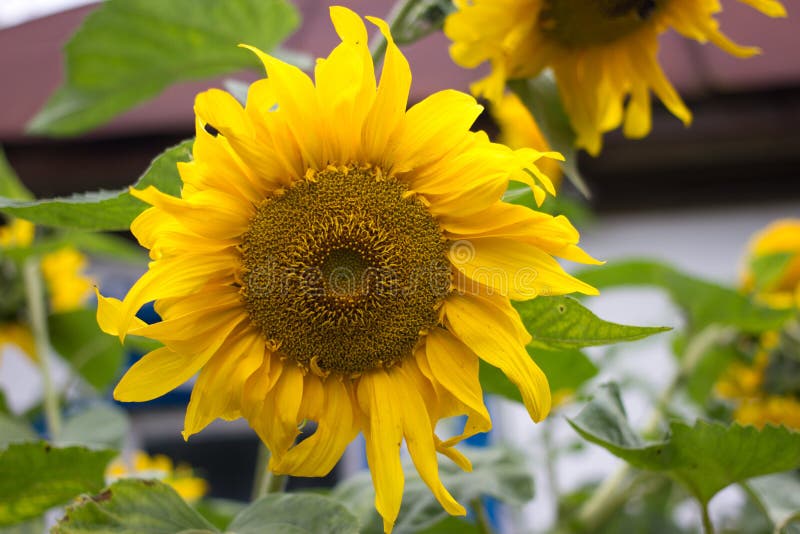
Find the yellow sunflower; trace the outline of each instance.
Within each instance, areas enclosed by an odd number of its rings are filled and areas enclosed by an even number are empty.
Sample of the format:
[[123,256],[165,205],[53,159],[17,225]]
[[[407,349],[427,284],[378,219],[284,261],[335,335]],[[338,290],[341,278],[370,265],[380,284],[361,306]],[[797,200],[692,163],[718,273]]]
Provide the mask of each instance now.
[[761,338],[758,352],[752,364],[735,363],[728,368],[716,385],[716,392],[720,397],[733,401],[736,405],[733,417],[738,423],[752,425],[761,428],[768,424],[781,425],[800,430],[800,391],[793,392],[785,391],[778,393],[770,391],[767,377],[768,369],[773,360],[781,358],[780,351],[777,351],[779,334],[775,332],[766,332]]
[[[331,18],[342,43],[316,64],[314,81],[298,69],[248,46],[263,62],[269,77],[252,84],[244,109],[229,93],[211,89],[196,98],[197,129],[192,162],[179,165],[183,185],[180,199],[150,188],[132,193],[151,205],[130,228],[154,261],[122,301],[99,296],[98,321],[105,332],[122,337],[131,334],[158,339],[165,345],[141,358],[120,381],[113,395],[120,401],[146,401],[172,390],[199,371],[185,418],[185,439],[215,420],[245,417],[271,451],[270,470],[300,476],[323,476],[332,469],[351,440],[362,431],[376,494],[375,504],[389,532],[398,516],[404,480],[399,451],[404,440],[418,471],[444,508],[453,515],[465,512],[442,485],[438,473],[437,450],[468,470],[470,462],[452,447],[463,438],[491,428],[478,377],[479,358],[501,369],[519,388],[531,417],[538,422],[547,415],[551,402],[547,379],[524,350],[530,338],[509,300],[597,290],[565,273],[553,256],[584,262],[595,261],[577,246],[578,234],[567,220],[500,201],[510,179],[529,184],[540,201],[554,187],[533,162],[542,157],[559,157],[530,149],[512,150],[468,129],[482,109],[469,95],[453,91],[438,92],[406,110],[411,74],[384,21],[368,17],[389,41],[380,80],[377,84],[363,20],[349,9],[332,7]],[[443,441],[434,432],[438,420],[461,413],[468,416],[461,434]],[[135,317],[139,307],[152,300],[163,321],[148,326]],[[314,434],[295,445],[298,427],[305,419],[317,422]]]
[[[498,141],[513,149],[517,149],[529,147],[544,152],[550,151],[550,147],[533,116],[518,97],[512,93],[506,93],[501,100],[491,104],[490,109],[492,116],[497,123],[500,131]],[[550,178],[556,188],[560,185],[562,174],[559,162],[553,159],[544,159],[537,163],[540,170]]]
[[[456,63],[471,69],[488,60],[491,64],[491,74],[473,85],[473,92],[496,101],[502,97],[506,80],[533,77],[549,66],[554,72],[566,110],[577,133],[577,145],[596,155],[600,151],[603,133],[623,125],[625,136],[638,138],[647,135],[651,127],[651,90],[675,116],[688,125],[692,115],[663,72],[657,60],[659,35],[669,29],[702,43],[710,42],[732,55],[744,58],[759,53],[759,48],[739,46],[728,39],[720,30],[715,15],[722,10],[719,0],[454,0],[458,10],[446,19],[444,31],[453,42],[449,52]],[[786,10],[778,0],[738,0],[771,17],[786,17]]]
[[[758,298],[772,306],[780,308],[800,307],[800,219],[782,219],[774,222],[753,237],[748,247],[747,262],[744,270],[742,282],[743,289],[748,292],[756,291]],[[788,262],[776,278],[756,288],[755,276],[751,269],[752,262],[769,255],[784,253],[789,254]]]
[[109,485],[120,479],[129,478],[156,479],[170,486],[187,502],[193,503],[199,500],[208,493],[209,487],[207,482],[202,478],[194,476],[192,469],[185,465],[174,466],[173,462],[169,457],[160,454],[151,456],[142,451],[135,451],[130,459],[120,457],[116,459],[107,467],[105,475],[106,481]]

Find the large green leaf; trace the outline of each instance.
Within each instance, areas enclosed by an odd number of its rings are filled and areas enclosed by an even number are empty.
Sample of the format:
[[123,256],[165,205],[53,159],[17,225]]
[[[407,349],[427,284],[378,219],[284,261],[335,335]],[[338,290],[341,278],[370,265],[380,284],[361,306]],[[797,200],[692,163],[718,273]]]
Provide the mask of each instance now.
[[43,442],[32,443],[12,444],[0,454],[0,525],[8,525],[38,516],[51,507],[63,504],[83,492],[94,492],[103,487],[105,467],[116,454],[113,450],[92,450],[82,447],[55,448]]
[[788,470],[800,467],[800,434],[781,427],[768,426],[760,430],[752,426],[730,425],[699,420],[692,427],[678,421],[670,423],[670,434],[664,441],[645,443],[630,426],[616,386],[612,384],[603,387],[594,399],[570,423],[582,437],[605,448],[637,468],[664,472],[684,484],[704,505],[720,490],[731,484],[759,476]]
[[116,482],[109,488],[98,495],[83,498],[80,502],[68,508],[66,514],[52,530],[52,534],[86,534],[90,533],[105,534],[174,534],[182,532],[198,534],[208,534],[220,532],[190,507],[170,486],[154,480],[123,479]]
[[121,449],[130,425],[127,416],[124,411],[110,404],[96,404],[66,419],[59,435],[59,442],[66,444],[79,444],[97,447],[100,446]]
[[[489,449],[466,449],[462,451],[472,460],[473,472],[464,472],[448,461],[440,463],[440,479],[457,501],[466,506],[481,496],[490,496],[509,504],[520,506],[533,499],[533,480],[522,453],[503,447],[493,447]],[[417,533],[434,526],[448,516],[409,462],[403,465],[406,478],[401,510],[393,532],[397,534]],[[360,520],[363,534],[383,533],[382,521],[374,507],[374,492],[369,472],[363,472],[338,485],[330,495],[346,504]]]
[[559,350],[611,344],[619,342],[638,340],[659,333],[670,330],[670,327],[646,327],[622,325],[605,321],[599,318],[574,298],[562,296],[556,297],[540,297],[524,302],[515,302],[514,306],[520,314],[523,322],[533,338],[529,346],[552,350]]
[[551,72],[546,71],[535,79],[527,80],[512,80],[508,82],[509,87],[527,107],[535,119],[552,149],[564,154],[565,160],[562,166],[562,170],[575,187],[585,196],[590,197],[590,192],[578,168],[578,151],[575,146],[576,134],[572,127],[568,116],[563,106],[556,82]]
[[734,289],[725,287],[687,275],[666,264],[647,260],[617,261],[605,266],[584,270],[576,275],[582,280],[600,289],[613,287],[636,286],[653,286],[665,289],[675,303],[683,309],[687,315],[691,329],[698,331],[710,324],[715,323],[733,326],[743,331],[751,333],[759,333],[766,330],[778,329],[794,312],[790,310],[777,310],[756,304],[749,298]]
[[795,473],[779,473],[749,480],[745,486],[767,515],[777,531],[785,528],[791,523],[800,521],[800,477]]
[[180,81],[207,78],[259,65],[253,54],[236,46],[244,42],[267,51],[273,49],[297,27],[300,19],[297,11],[287,0],[109,0],[89,15],[81,27],[65,46],[66,64],[66,80],[28,125],[32,133],[62,136],[79,134],[108,121],[118,114],[158,94],[168,86]]
[[[32,221],[36,224],[92,230],[127,230],[135,217],[147,208],[146,204],[132,196],[127,188],[120,190],[84,193],[66,197],[28,201],[19,201],[7,198],[0,198],[0,212]],[[168,149],[154,160],[146,171],[132,187],[139,189],[144,189],[149,186],[154,186],[165,193],[177,196],[180,192],[181,181],[176,164],[190,160],[193,140],[188,140]]]
[[359,530],[357,519],[344,505],[329,497],[313,494],[272,494],[264,497],[248,506],[232,521],[227,530],[228,534],[268,534],[272,533],[303,534],[329,533],[334,534],[357,534]]
[[91,309],[80,309],[72,311],[49,315],[48,325],[53,348],[90,384],[101,391],[117,378],[124,358],[124,349],[119,341],[102,333],[97,324],[95,311]]

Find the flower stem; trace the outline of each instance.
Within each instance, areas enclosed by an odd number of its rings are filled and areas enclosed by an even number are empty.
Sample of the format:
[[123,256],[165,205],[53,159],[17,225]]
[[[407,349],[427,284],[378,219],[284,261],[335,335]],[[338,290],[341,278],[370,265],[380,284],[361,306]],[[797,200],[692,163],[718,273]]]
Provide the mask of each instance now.
[[278,475],[271,472],[268,467],[270,455],[268,448],[262,443],[259,443],[259,447],[255,471],[253,488],[251,496],[253,501],[271,493],[278,493],[284,491],[288,479],[287,475]]
[[700,504],[702,517],[702,521],[704,534],[715,534],[714,527],[710,517],[707,503],[701,503]]
[[[403,24],[412,10],[421,0],[398,0],[394,5],[387,17],[387,23],[393,36],[397,33],[398,28]],[[373,60],[376,64],[385,52],[388,44],[387,41],[379,31],[375,35],[370,45],[370,50]]]
[[58,395],[52,380],[49,355],[50,349],[44,289],[40,269],[40,259],[36,256],[32,256],[26,260],[23,266],[23,277],[25,286],[27,303],[27,311],[33,334],[37,359],[41,371],[44,396],[44,408],[49,436],[51,440],[57,440],[61,430],[61,421]]
[[481,497],[473,498],[470,503],[475,515],[478,531],[482,534],[494,534],[494,529],[493,529],[485,508],[483,501]]

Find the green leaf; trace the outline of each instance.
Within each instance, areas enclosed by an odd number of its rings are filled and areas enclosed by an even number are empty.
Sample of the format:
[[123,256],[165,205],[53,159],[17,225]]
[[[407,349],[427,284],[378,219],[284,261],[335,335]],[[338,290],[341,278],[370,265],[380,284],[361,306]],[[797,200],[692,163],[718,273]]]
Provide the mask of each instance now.
[[90,384],[101,391],[117,378],[124,358],[124,350],[118,340],[106,335],[100,330],[95,317],[96,313],[93,309],[80,309],[72,311],[49,315],[48,324],[53,348]]
[[753,258],[750,263],[750,267],[755,281],[755,290],[759,292],[775,285],[780,279],[796,254],[795,252],[777,252],[779,253],[767,254]]
[[52,534],[137,534],[141,533],[154,534],[171,534],[192,532],[198,534],[218,533],[219,531],[194,510],[169,486],[155,480],[121,479],[98,495],[83,498],[80,502],[68,508],[66,514],[52,530]]
[[[543,371],[547,377],[552,392],[575,391],[588,380],[596,376],[598,369],[587,356],[578,350],[574,349],[558,351],[550,351],[528,347],[528,351],[531,357]],[[506,378],[502,371],[481,361],[480,372],[480,380],[484,393],[500,395],[513,401],[522,402],[521,396],[517,387]]]
[[582,280],[600,289],[629,286],[653,286],[665,289],[673,300],[688,315],[689,325],[692,330],[698,331],[713,323],[733,326],[747,333],[756,333],[780,328],[782,324],[794,314],[794,310],[777,310],[756,304],[749,298],[734,289],[725,287],[687,275],[666,264],[647,260],[631,260],[617,262],[602,267],[585,270],[575,275]]
[[452,534],[456,533],[461,534],[484,534],[485,531],[481,529],[478,525],[456,517],[449,516],[430,527],[418,533],[419,534]]
[[[43,225],[76,228],[88,230],[128,230],[133,219],[147,208],[146,204],[132,196],[127,189],[85,193],[65,197],[28,201],[17,201],[6,198],[0,198],[0,212]],[[180,193],[181,181],[176,164],[191,160],[191,149],[193,140],[187,140],[167,150],[157,157],[146,171],[133,186],[137,189],[144,189],[149,186],[154,186],[163,192],[176,196]]]
[[536,119],[537,123],[552,149],[561,153],[566,158],[562,165],[562,170],[570,181],[585,197],[590,198],[591,193],[578,168],[578,151],[575,147],[576,134],[570,123],[569,117],[564,109],[555,79],[550,71],[545,71],[535,79],[529,80],[510,80],[508,86],[520,99]]
[[66,420],[59,436],[59,443],[70,444],[79,444],[98,447],[103,446],[119,449],[122,445],[130,425],[127,416],[123,410],[109,404],[96,404]]
[[752,426],[730,425],[699,420],[692,427],[678,421],[670,423],[670,434],[664,441],[645,443],[630,427],[616,386],[612,384],[602,388],[596,397],[573,419],[568,420],[575,430],[585,439],[603,447],[637,468],[664,472],[682,483],[704,506],[719,491],[731,484],[759,476],[800,467],[800,434],[781,427],[768,426],[760,430]]
[[26,421],[14,418],[8,415],[0,415],[0,449],[4,448],[10,443],[30,441],[37,439],[37,435]]
[[107,122],[120,113],[155,96],[168,86],[181,81],[208,78],[252,67],[259,68],[258,61],[252,53],[237,47],[240,42],[269,51],[281,42],[299,25],[300,17],[296,9],[285,0],[171,0],[167,2],[156,0],[109,0],[89,15],[81,27],[65,46],[66,64],[66,80],[27,127],[31,133],[61,136],[75,135]]
[[340,503],[329,497],[313,494],[270,494],[246,507],[231,523],[227,531],[231,534],[266,534],[270,533],[313,534],[321,533],[340,534],[358,534],[359,530],[357,519]]
[[[533,482],[523,454],[505,447],[494,447],[486,449],[469,449],[464,446],[463,451],[473,464],[473,472],[466,473],[448,461],[440,463],[440,476],[443,483],[457,501],[466,507],[473,500],[482,496],[490,496],[510,505],[520,506],[533,499]],[[410,463],[404,463],[406,478],[401,510],[393,532],[397,534],[417,533],[433,526],[448,516]],[[347,505],[360,521],[362,534],[383,533],[382,521],[374,507],[374,492],[369,472],[362,472],[338,485],[330,495]]]
[[33,198],[32,194],[24,185],[20,180],[8,161],[3,150],[0,147],[0,197],[5,197],[13,199],[27,200]]
[[777,531],[786,528],[791,522],[800,521],[800,479],[796,473],[780,473],[752,479],[746,483],[745,487],[768,516]]
[[608,322],[599,318],[573,297],[560,296],[556,297],[540,297],[527,301],[513,303],[520,314],[523,322],[533,338],[529,346],[551,350],[568,349],[611,344],[619,342],[638,340],[671,329],[667,327],[649,327],[629,326]]
[[82,447],[55,448],[43,442],[35,443],[13,444],[0,453],[0,525],[8,525],[38,516],[51,507],[63,504],[83,492],[94,492],[103,487],[105,467],[116,454],[113,450],[92,450]]

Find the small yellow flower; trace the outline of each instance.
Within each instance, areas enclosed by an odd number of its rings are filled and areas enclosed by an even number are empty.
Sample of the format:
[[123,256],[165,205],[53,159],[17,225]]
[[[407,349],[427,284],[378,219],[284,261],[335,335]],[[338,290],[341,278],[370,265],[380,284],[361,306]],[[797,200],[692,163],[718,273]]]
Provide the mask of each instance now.
[[35,342],[31,330],[25,325],[18,322],[2,322],[0,325],[0,350],[5,345],[12,345],[17,347],[26,355],[33,360],[36,360]]
[[[449,16],[443,30],[453,42],[449,52],[456,63],[471,69],[488,60],[491,64],[491,74],[473,85],[473,92],[496,101],[502,97],[506,80],[535,77],[548,67],[554,72],[566,110],[577,133],[577,145],[596,155],[600,151],[603,133],[623,125],[625,135],[636,138],[647,135],[651,127],[651,90],[675,116],[688,125],[692,115],[663,72],[658,62],[658,37],[670,28],[686,37],[704,43],[708,41],[736,57],[748,57],[760,52],[758,48],[738,46],[722,34],[715,16],[722,8],[719,0],[455,0],[458,11]],[[786,17],[786,10],[778,0],[738,0],[771,17]]]
[[49,294],[51,311],[58,313],[78,309],[84,304],[91,293],[93,282],[83,274],[87,264],[86,257],[72,247],[64,247],[56,251],[43,255],[41,262],[41,270]]
[[32,223],[21,219],[13,219],[5,224],[0,223],[0,249],[3,249],[29,246],[33,242],[35,227]]
[[745,291],[750,292],[756,290],[756,280],[750,267],[753,261],[764,256],[779,253],[788,253],[792,255],[779,277],[764,287],[758,288],[756,296],[762,301],[776,308],[800,307],[800,219],[782,219],[774,222],[753,237],[748,247],[748,252],[742,279],[742,286]]
[[[214,89],[196,98],[197,128],[193,162],[179,165],[183,185],[180,199],[152,189],[131,192],[152,206],[135,220],[131,229],[154,260],[122,301],[99,296],[98,322],[109,334],[146,336],[165,343],[132,366],[113,392],[118,401],[147,401],[173,389],[199,372],[186,413],[184,437],[197,433],[215,419],[245,417],[271,451],[270,470],[296,476],[325,476],[359,432],[363,433],[379,511],[389,532],[399,512],[404,483],[399,451],[404,440],[422,478],[449,514],[466,513],[439,480],[437,451],[467,470],[470,462],[453,447],[464,438],[491,428],[478,376],[479,358],[501,369],[520,390],[531,418],[538,422],[549,413],[551,401],[547,379],[524,349],[530,338],[510,301],[575,292],[594,294],[597,290],[567,274],[552,256],[590,263],[596,262],[578,247],[578,233],[567,220],[501,201],[510,179],[530,185],[538,202],[555,188],[533,162],[558,155],[527,148],[514,151],[469,128],[482,109],[471,96],[451,90],[437,93],[406,110],[412,72],[382,19],[369,18],[389,41],[380,81],[376,82],[364,21],[349,9],[333,7],[330,15],[342,43],[316,65],[314,82],[300,70],[252,48],[265,65],[269,77],[252,84],[244,109],[232,95]],[[437,421],[455,415],[468,415],[462,434],[442,440],[435,433]],[[152,300],[163,321],[149,326],[135,317],[138,308]],[[299,427],[306,419],[317,422],[315,433],[295,445]]]
[[141,451],[135,451],[131,462],[121,457],[113,461],[106,469],[106,483],[110,485],[117,480],[125,478],[156,479],[170,486],[186,501],[190,503],[197,502],[208,493],[209,487],[207,482],[203,478],[195,477],[191,468],[184,465],[175,466],[170,458],[164,455],[150,456]]
[[[542,152],[551,151],[550,147],[533,116],[519,98],[514,93],[506,93],[500,101],[491,103],[490,109],[492,116],[497,123],[500,131],[499,142],[508,146],[513,149],[532,148]],[[538,165],[541,171],[551,179],[554,185],[558,189],[562,175],[561,167],[558,161],[553,159],[543,159]]]

